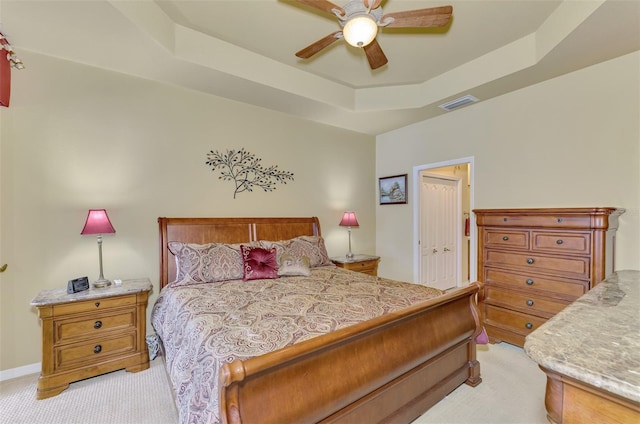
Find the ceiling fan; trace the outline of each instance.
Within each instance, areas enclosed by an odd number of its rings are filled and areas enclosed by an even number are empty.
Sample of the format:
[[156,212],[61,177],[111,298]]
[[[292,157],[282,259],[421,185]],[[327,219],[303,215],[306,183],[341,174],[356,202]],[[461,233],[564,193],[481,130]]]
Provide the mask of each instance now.
[[354,47],[363,47],[371,69],[376,69],[386,64],[388,60],[376,39],[379,27],[400,28],[439,27],[446,26],[450,21],[453,10],[452,6],[446,6],[395,12],[384,14],[380,5],[383,0],[349,0],[342,8],[328,0],[296,0],[296,1],[333,15],[337,17],[342,29],[328,35],[297,52],[296,57],[307,59],[311,57],[334,42],[342,38]]

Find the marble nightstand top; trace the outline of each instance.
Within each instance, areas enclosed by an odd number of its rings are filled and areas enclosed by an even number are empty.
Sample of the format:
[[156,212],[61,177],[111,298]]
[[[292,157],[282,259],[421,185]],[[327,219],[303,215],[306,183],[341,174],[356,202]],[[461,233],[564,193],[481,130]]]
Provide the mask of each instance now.
[[122,280],[122,284],[118,286],[113,283],[110,286],[102,288],[95,288],[90,284],[90,289],[76,293],[71,294],[67,294],[66,287],[46,290],[41,291],[30,303],[33,306],[41,306],[78,301],[114,296],[130,294],[145,291],[149,291],[153,288],[149,278],[142,278],[140,279],[132,279]]
[[640,271],[617,271],[526,337],[524,349],[528,356],[544,368],[618,395],[636,402],[640,402]]

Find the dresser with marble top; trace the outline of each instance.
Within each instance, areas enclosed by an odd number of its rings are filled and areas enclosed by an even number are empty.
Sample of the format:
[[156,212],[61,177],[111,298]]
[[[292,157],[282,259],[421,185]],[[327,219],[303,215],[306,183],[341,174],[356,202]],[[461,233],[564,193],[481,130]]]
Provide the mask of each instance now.
[[549,422],[556,424],[589,423],[640,423],[640,270],[622,270],[614,273],[526,337],[524,349],[528,356],[536,362],[547,375],[545,402]]

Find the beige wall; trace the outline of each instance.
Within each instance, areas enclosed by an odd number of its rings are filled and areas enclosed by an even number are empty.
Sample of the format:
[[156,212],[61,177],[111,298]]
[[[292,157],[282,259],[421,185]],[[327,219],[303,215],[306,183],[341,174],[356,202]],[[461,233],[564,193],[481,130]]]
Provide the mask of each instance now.
[[[473,199],[475,208],[544,207],[571,207],[611,206],[626,208],[626,213],[621,216],[617,242],[616,269],[640,269],[640,53],[636,52],[619,58],[447,114],[440,117],[397,130],[377,137],[376,158],[377,177],[407,173],[411,176],[413,167],[426,164],[444,162],[466,157],[474,157],[475,190]],[[382,257],[378,275],[386,277],[413,281],[413,215],[415,199],[410,197],[407,205],[377,206],[377,254]],[[408,192],[412,194],[413,182],[410,178]]]
[[[28,68],[13,74],[13,92],[11,108],[0,108],[0,195],[0,263],[8,263],[8,270],[0,276],[0,371],[40,362],[40,330],[36,310],[28,304],[40,290],[66,286],[67,280],[84,275],[94,280],[99,273],[96,237],[79,235],[89,208],[106,208],[117,233],[103,238],[104,272],[107,279],[149,276],[155,285],[150,305],[156,300],[158,275],[157,218],[163,216],[319,216],[329,255],[343,255],[347,249],[347,231],[337,225],[344,210],[356,210],[361,227],[353,232],[353,251],[375,252],[375,140],[371,137],[301,120],[270,111],[175,87],[21,51],[20,56]],[[294,180],[268,193],[258,190],[233,197],[232,184],[221,180],[205,163],[208,151],[243,148],[253,152],[267,164],[294,173]]]

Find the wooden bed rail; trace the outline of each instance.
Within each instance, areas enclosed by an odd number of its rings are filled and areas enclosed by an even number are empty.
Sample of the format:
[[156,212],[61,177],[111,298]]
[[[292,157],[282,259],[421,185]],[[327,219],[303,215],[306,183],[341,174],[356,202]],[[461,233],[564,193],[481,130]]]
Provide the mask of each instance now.
[[263,423],[368,422],[410,422],[463,382],[473,386],[481,382],[479,364],[476,360],[475,337],[481,330],[476,301],[482,283],[474,283],[468,286],[397,312],[389,314],[321,336],[254,358],[223,365],[220,375],[220,412],[223,423]]

